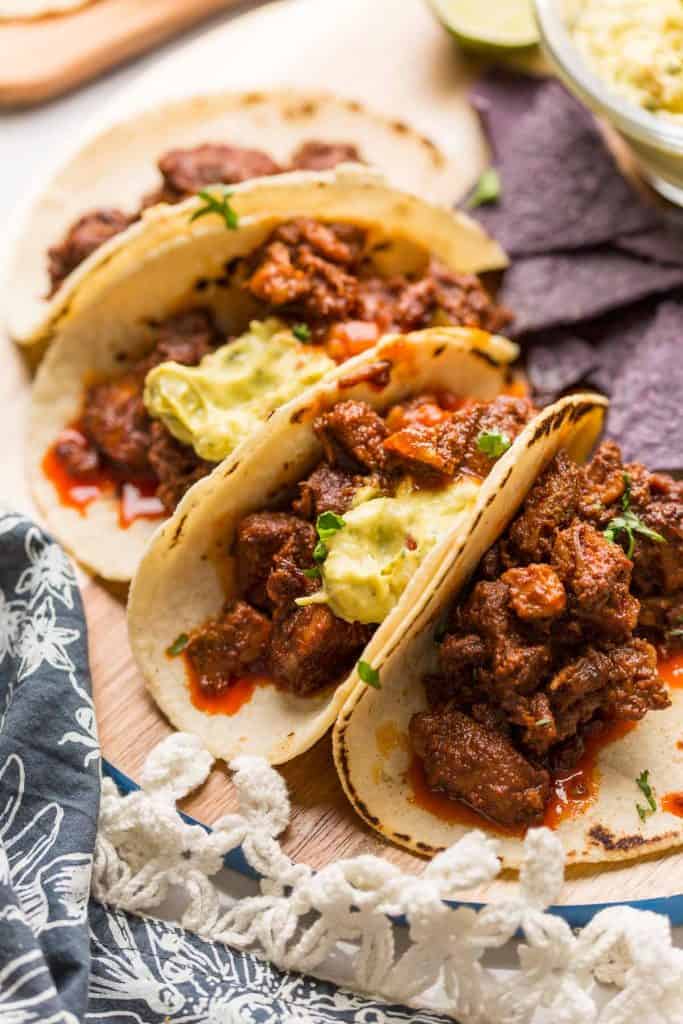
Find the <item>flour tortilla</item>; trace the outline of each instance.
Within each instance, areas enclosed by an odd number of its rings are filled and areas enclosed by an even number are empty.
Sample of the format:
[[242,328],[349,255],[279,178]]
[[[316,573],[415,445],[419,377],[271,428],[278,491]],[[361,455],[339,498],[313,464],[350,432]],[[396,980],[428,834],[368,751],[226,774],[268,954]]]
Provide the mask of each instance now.
[[[423,596],[374,666],[380,670],[380,691],[358,683],[338,716],[334,731],[334,757],[341,782],[354,807],[365,822],[389,840],[422,856],[432,856],[457,841],[471,826],[450,823],[415,804],[406,775],[410,760],[407,729],[413,713],[427,708],[421,677],[437,668],[437,650],[433,635],[447,608],[479,564],[481,557],[506,527],[544,467],[561,447],[580,462],[587,456],[598,435],[606,402],[601,397],[577,394],[551,405],[515,440],[514,460],[499,461],[480,495],[480,514],[469,535],[452,548]],[[598,796],[585,813],[562,822],[557,833],[563,844],[568,864],[617,862],[683,845],[683,821],[659,809],[641,823],[635,804],[646,802],[634,779],[646,768],[657,795],[683,790],[683,761],[676,745],[682,734],[683,693],[673,690],[671,709],[650,713],[633,731],[601,751],[598,763],[601,779]],[[523,859],[523,841],[494,832],[503,868],[518,869]],[[393,738],[389,752],[386,743],[377,741],[389,729]]]
[[67,13],[95,2],[95,0],[0,0],[0,20],[30,20],[50,15]]
[[[108,127],[84,145],[80,146],[51,178],[26,213],[17,234],[5,290],[8,331],[19,343],[30,343],[51,305],[48,300],[47,247],[60,241],[71,224],[82,214],[100,206],[117,207],[133,214],[143,196],[161,184],[156,162],[168,149],[193,146],[203,142],[223,142],[263,149],[285,165],[301,142],[314,137],[323,141],[344,141],[356,144],[366,161],[381,170],[395,186],[425,197],[434,202],[452,205],[460,176],[436,146],[409,126],[368,111],[358,103],[323,94],[288,91],[237,94],[223,92],[170,102]],[[489,262],[492,267],[501,265],[501,250],[494,251]]]
[[255,250],[278,223],[299,216],[354,223],[367,228],[373,241],[393,243],[372,257],[379,273],[387,274],[419,268],[432,253],[454,270],[478,271],[497,258],[500,249],[471,222],[387,185],[377,174],[348,164],[347,169],[319,174],[300,172],[248,182],[236,188],[230,202],[240,217],[238,230],[229,231],[220,217],[213,215],[189,221],[203,202],[195,197],[175,206],[157,206],[121,239],[115,239],[75,273],[57,298],[35,339],[50,347],[38,371],[32,392],[29,431],[29,473],[34,496],[50,528],[86,567],[111,580],[130,580],[156,524],[139,519],[126,530],[119,528],[117,500],[108,496],[89,504],[84,515],[60,504],[54,487],[41,470],[43,456],[60,432],[80,415],[85,380],[116,375],[149,346],[152,330],[148,324],[192,305],[210,306],[225,333],[238,334],[246,328],[255,310],[242,292],[212,283],[224,276],[226,262]]
[[[348,362],[335,374],[276,414],[251,450],[238,452],[185,496],[174,515],[155,536],[142,561],[131,588],[128,610],[129,632],[133,653],[154,699],[176,729],[196,735],[214,756],[226,759],[245,753],[263,756],[276,765],[306,751],[328,729],[356,681],[355,676],[313,697],[294,697],[272,686],[257,687],[250,701],[234,716],[206,714],[191,704],[182,658],[169,658],[164,651],[181,632],[188,632],[219,613],[224,601],[237,594],[236,565],[230,551],[238,522],[248,513],[263,509],[283,487],[305,478],[323,455],[312,425],[314,417],[339,400],[362,399],[380,411],[407,397],[436,388],[490,400],[502,389],[516,348],[504,339],[471,329],[436,328],[383,340],[376,349]],[[376,632],[361,657],[374,664],[409,610],[420,600],[426,585],[457,538],[447,535],[433,549],[415,573],[399,602]],[[347,386],[364,366],[384,358],[391,363],[391,380],[380,390],[365,383]]]

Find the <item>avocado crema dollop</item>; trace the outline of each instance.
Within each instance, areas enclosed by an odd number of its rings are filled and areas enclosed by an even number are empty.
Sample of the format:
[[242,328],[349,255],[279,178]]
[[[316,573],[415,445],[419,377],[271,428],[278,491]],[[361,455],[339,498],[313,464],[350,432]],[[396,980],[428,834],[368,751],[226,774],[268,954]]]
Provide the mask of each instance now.
[[413,574],[436,543],[462,522],[474,506],[480,484],[472,477],[462,477],[439,489],[414,489],[410,480],[401,485],[395,496],[370,497],[367,501],[362,493],[357,496],[355,506],[343,516],[344,526],[326,541],[327,555],[321,567],[322,588],[318,593],[298,600],[297,604],[326,603],[335,615],[346,620],[364,623],[381,623],[395,606]]
[[203,357],[198,366],[187,366],[174,362],[164,362],[150,371],[145,381],[144,403],[151,416],[159,418],[179,441],[193,446],[199,456],[209,461],[218,462],[225,458],[255,429],[261,426],[270,412],[287,402],[321,379],[336,365],[320,348],[300,343],[280,320],[272,318],[264,321],[252,321],[247,332]]

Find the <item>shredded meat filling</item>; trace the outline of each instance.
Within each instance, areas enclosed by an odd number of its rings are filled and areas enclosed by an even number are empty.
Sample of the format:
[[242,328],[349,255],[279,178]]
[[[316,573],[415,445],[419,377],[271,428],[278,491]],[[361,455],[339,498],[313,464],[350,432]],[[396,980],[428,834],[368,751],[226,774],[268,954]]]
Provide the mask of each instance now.
[[[468,591],[453,608],[448,629],[439,649],[439,671],[423,679],[430,711],[414,716],[411,728],[414,750],[423,758],[428,783],[504,825],[533,825],[541,821],[548,794],[548,771],[570,768],[583,749],[585,737],[615,720],[639,720],[649,711],[665,708],[670,702],[667,690],[657,671],[657,654],[650,639],[665,647],[675,642],[671,631],[672,610],[682,607],[683,535],[683,486],[667,477],[651,474],[640,464],[623,465],[617,445],[605,441],[586,467],[578,467],[561,451],[537,481],[505,534],[485,556]],[[626,533],[610,526],[627,514],[658,534]]]

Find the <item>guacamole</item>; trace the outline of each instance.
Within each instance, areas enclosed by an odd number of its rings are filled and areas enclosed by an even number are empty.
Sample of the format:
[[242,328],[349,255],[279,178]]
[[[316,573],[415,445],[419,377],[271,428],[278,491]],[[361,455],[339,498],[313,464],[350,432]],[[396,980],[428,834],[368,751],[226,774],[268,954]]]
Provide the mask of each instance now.
[[326,541],[327,555],[321,567],[322,589],[319,593],[299,600],[298,604],[327,603],[335,615],[350,622],[381,623],[396,604],[410,579],[432,547],[470,511],[477,497],[479,485],[472,477],[460,477],[444,488],[417,490],[408,482],[401,486],[395,496],[372,497],[357,504],[343,516],[343,527]]
[[252,432],[261,426],[269,413],[290,400],[320,379],[336,365],[321,349],[300,343],[280,320],[272,318],[263,322],[253,321],[246,333],[203,357],[197,366],[187,366],[174,362],[163,363],[151,370],[145,381],[144,401],[150,415],[160,419],[177,439],[192,446],[200,457],[215,463],[224,459]]
[[647,110],[669,118],[679,119],[683,118],[683,3],[679,0],[575,0],[571,8],[574,13],[571,26],[575,40],[598,74],[618,93]]

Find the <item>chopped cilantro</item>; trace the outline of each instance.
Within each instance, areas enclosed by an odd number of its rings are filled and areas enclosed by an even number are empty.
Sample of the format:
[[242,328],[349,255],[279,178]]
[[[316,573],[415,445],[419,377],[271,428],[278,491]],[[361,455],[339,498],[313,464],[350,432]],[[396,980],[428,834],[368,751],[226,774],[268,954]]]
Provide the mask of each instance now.
[[649,781],[649,770],[642,771],[635,781],[645,798],[648,806],[645,807],[640,804],[636,804],[636,808],[641,821],[644,822],[648,816],[657,810],[657,803],[655,798],[653,789]]
[[477,446],[478,450],[493,459],[497,459],[506,452],[511,445],[511,441],[505,433],[497,431],[482,431],[477,438]]
[[320,579],[321,575],[321,571],[318,566],[314,566],[303,570],[304,576],[309,579]]
[[315,562],[323,562],[327,556],[328,552],[326,541],[345,526],[344,518],[331,511],[327,511],[320,514],[317,519],[316,528],[319,540],[314,549],[313,555]]
[[190,223],[207,214],[215,213],[224,219],[226,229],[235,230],[239,227],[239,219],[237,214],[230,204],[230,199],[234,190],[224,187],[220,199],[207,190],[199,191],[198,196],[203,200],[205,205],[196,210],[190,217]]
[[617,543],[617,535],[623,532],[627,539],[626,553],[628,558],[632,557],[635,544],[635,535],[638,534],[658,543],[667,543],[662,535],[645,525],[639,517],[630,507],[631,497],[631,484],[630,475],[624,471],[623,476],[625,488],[621,500],[622,514],[612,518],[603,532],[604,536],[613,543]]
[[299,323],[292,327],[292,333],[296,339],[302,342],[308,342],[311,337],[311,331],[307,324],[303,323]]
[[183,651],[189,642],[189,636],[185,633],[180,633],[170,646],[166,650],[166,654],[171,657],[176,657]]
[[467,203],[468,208],[472,208],[497,201],[500,197],[502,192],[501,180],[498,172],[495,168],[491,167],[482,173]]
[[380,675],[378,670],[374,668],[367,662],[363,660],[360,660],[357,665],[359,677],[365,683],[377,689],[381,689],[380,682]]

